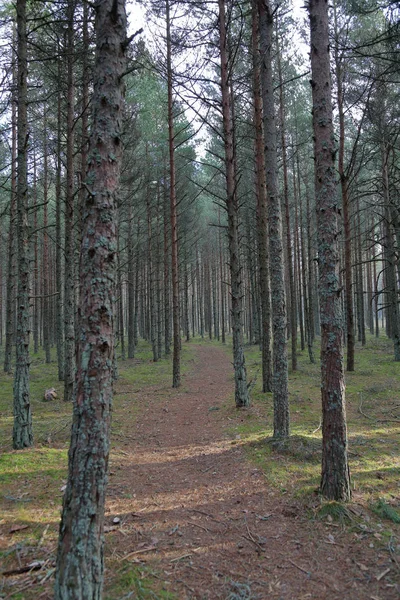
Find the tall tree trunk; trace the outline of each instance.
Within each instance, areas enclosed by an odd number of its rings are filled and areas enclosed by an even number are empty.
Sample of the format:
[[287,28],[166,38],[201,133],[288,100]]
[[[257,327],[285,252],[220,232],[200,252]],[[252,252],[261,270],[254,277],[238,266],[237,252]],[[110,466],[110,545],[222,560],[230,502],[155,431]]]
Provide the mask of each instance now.
[[131,359],[135,357],[135,272],[134,251],[133,228],[133,213],[131,200],[129,200],[128,213],[127,244],[127,256],[128,278],[128,305],[127,309],[128,317],[127,316],[128,324],[128,358]]
[[268,216],[270,271],[270,286],[273,291],[271,295],[273,340],[273,387],[274,409],[274,439],[284,439],[289,436],[288,365],[286,335],[286,309],[284,271],[281,210],[278,190],[277,169],[275,109],[274,103],[272,69],[272,50],[273,16],[269,1],[258,0],[258,6],[260,21],[261,77],[262,84],[263,114],[265,145],[265,160],[268,201]]
[[93,117],[88,157],[87,194],[84,210],[80,264],[79,336],[72,434],[69,456],[69,472],[59,536],[55,590],[55,600],[101,600],[104,566],[104,507],[111,413],[114,346],[114,301],[116,273],[116,233],[115,226],[116,194],[119,186],[122,145],[120,135],[122,118],[126,44],[126,17],[124,0],[104,0],[96,4],[96,61],[94,70]]
[[164,177],[164,210],[163,229],[164,265],[163,272],[164,270],[164,343],[166,356],[170,355],[171,337],[170,314],[170,255],[171,257],[169,242],[169,214],[165,182],[167,177]]
[[230,88],[229,83],[229,73],[226,22],[225,21],[225,5],[224,0],[218,0],[219,14],[219,43],[221,66],[221,84],[223,129],[225,157],[226,193],[226,203],[228,218],[229,259],[231,278],[232,323],[233,335],[233,354],[235,386],[235,399],[236,407],[245,407],[250,405],[250,400],[248,387],[243,344],[242,317],[242,277],[239,252],[238,209],[239,211],[236,189],[235,175],[233,129]]
[[[61,244],[61,176],[62,164],[61,141],[61,89],[59,88],[57,96],[57,157],[55,189],[56,215],[56,221],[55,225],[56,235],[56,258],[55,256],[56,270],[55,277],[57,294],[56,299],[56,341],[57,351],[58,377],[59,381],[63,381],[65,372],[64,353],[63,301],[63,278],[62,267]],[[61,79],[61,62],[59,59],[58,64],[58,78]]]
[[18,251],[17,255],[18,265],[17,321],[16,342],[16,364],[14,382],[14,408],[13,444],[14,450],[32,446],[33,442],[32,421],[29,384],[29,320],[30,314],[29,291],[29,254],[28,231],[28,192],[27,169],[28,138],[27,101],[27,76],[28,68],[27,53],[26,0],[17,0],[16,8],[17,12],[17,62],[18,80],[17,155],[17,243]]
[[334,15],[335,37],[334,53],[336,74],[337,96],[337,104],[339,119],[339,136],[338,167],[341,189],[343,217],[344,241],[344,258],[345,262],[344,267],[345,289],[346,325],[347,347],[347,371],[354,371],[355,336],[354,329],[353,293],[352,270],[352,247],[349,199],[349,186],[348,177],[344,166],[345,146],[345,121],[344,114],[343,67],[340,60],[336,3],[334,1]]
[[33,311],[32,320],[33,338],[34,346],[33,350],[34,354],[37,354],[39,350],[39,318],[41,310],[39,278],[38,244],[38,220],[37,197],[37,172],[36,153],[34,148],[33,150],[33,220],[33,280],[32,284],[33,294],[33,298],[32,307]]
[[50,342],[50,331],[51,323],[50,314],[49,281],[49,238],[47,229],[48,227],[48,162],[47,131],[47,119],[44,113],[43,134],[44,146],[43,150],[44,154],[43,159],[43,241],[43,263],[42,267],[43,271],[43,321],[42,325],[43,335],[43,343],[45,354],[45,361],[48,365],[51,361]]
[[167,50],[167,81],[168,103],[168,128],[169,150],[170,182],[170,208],[171,230],[171,251],[172,259],[171,263],[173,312],[173,378],[172,387],[175,388],[179,387],[181,382],[180,369],[181,342],[180,335],[180,307],[179,284],[178,241],[177,210],[176,185],[174,135],[173,94],[172,65],[171,30],[170,15],[170,1],[166,0],[166,28]]
[[347,449],[347,433],[345,407],[345,389],[343,367],[343,324],[341,310],[339,282],[338,223],[339,208],[337,202],[335,167],[335,148],[332,109],[329,48],[328,0],[310,0],[308,5],[311,34],[311,55],[315,173],[317,213],[319,282],[320,315],[321,325],[321,373],[323,454],[322,461],[321,492],[328,499],[345,501],[350,499],[351,493]]
[[[17,189],[17,96],[16,92],[17,86],[16,51],[12,50],[12,82],[13,88],[11,98],[11,184],[10,209],[8,239],[7,276],[6,320],[6,333],[4,363],[4,371],[10,374],[12,366],[12,352],[13,342],[15,335],[14,327],[15,315],[15,257],[16,253],[15,242],[16,225],[15,220]],[[16,35],[14,28],[13,35],[14,42],[12,47],[15,48],[15,39]]]
[[65,261],[64,284],[64,329],[65,351],[64,394],[64,401],[72,401],[74,392],[75,366],[75,258],[74,223],[75,213],[74,206],[75,202],[74,187],[74,109],[75,103],[74,98],[75,94],[74,89],[74,12],[76,0],[68,0],[67,13],[67,40],[66,44],[67,76],[67,137],[66,160],[66,186],[65,209]]
[[385,277],[386,303],[390,326],[390,337],[392,338],[394,347],[394,361],[400,361],[400,314],[398,300],[398,287],[396,273],[396,262],[397,262],[393,236],[391,215],[390,210],[390,195],[388,169],[388,158],[389,154],[386,141],[383,140],[381,146],[382,174],[382,182],[384,201],[384,242],[386,262],[384,271]]
[[279,44],[278,42],[277,62],[279,82],[279,112],[282,156],[283,182],[283,197],[285,212],[287,265],[288,269],[289,306],[291,345],[291,363],[292,371],[297,371],[297,300],[296,287],[294,278],[293,253],[293,245],[292,241],[290,217],[289,196],[288,170],[287,157],[286,134],[284,96],[284,89]]

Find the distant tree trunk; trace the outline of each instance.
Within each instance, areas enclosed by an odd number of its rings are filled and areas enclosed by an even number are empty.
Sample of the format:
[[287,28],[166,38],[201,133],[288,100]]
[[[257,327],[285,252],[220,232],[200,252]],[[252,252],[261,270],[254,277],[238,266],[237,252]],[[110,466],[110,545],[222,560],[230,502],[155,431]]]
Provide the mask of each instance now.
[[289,304],[291,347],[291,363],[292,371],[297,371],[297,298],[295,281],[294,276],[293,245],[291,231],[289,197],[288,168],[287,159],[286,132],[283,79],[280,55],[280,49],[278,44],[277,62],[279,82],[279,112],[281,141],[282,159],[283,181],[283,197],[285,213],[286,233],[286,247],[288,272]]
[[170,355],[171,351],[171,336],[170,313],[170,255],[171,257],[169,241],[169,215],[167,198],[165,182],[166,178],[164,176],[164,210],[163,229],[164,267],[164,343],[166,356]]
[[352,246],[349,197],[349,183],[347,174],[344,166],[345,146],[345,131],[343,77],[344,77],[343,70],[339,54],[339,47],[336,2],[334,2],[334,10],[335,42],[334,49],[336,73],[337,98],[339,121],[339,135],[338,168],[341,187],[343,218],[344,240],[344,268],[345,290],[346,322],[347,350],[347,371],[354,371],[355,336],[354,329],[353,293],[352,270]]
[[43,281],[43,317],[42,321],[43,339],[43,345],[45,353],[45,361],[47,365],[51,362],[50,341],[50,335],[51,321],[50,317],[49,278],[50,267],[49,262],[49,251],[48,226],[48,170],[47,121],[46,114],[44,114],[43,131],[43,220],[43,262],[42,266],[43,274],[42,273]]
[[269,276],[268,237],[268,212],[265,173],[264,148],[264,137],[262,117],[261,77],[260,72],[259,39],[259,19],[256,0],[252,2],[252,38],[253,82],[254,114],[255,140],[256,182],[257,212],[258,255],[261,305],[261,324],[262,379],[262,389],[264,393],[271,392],[273,387],[272,378],[271,333],[271,300]]
[[67,41],[66,46],[67,58],[67,137],[66,160],[66,186],[65,209],[65,262],[64,285],[64,329],[65,351],[64,396],[64,401],[72,401],[75,375],[75,263],[74,250],[75,246],[74,233],[75,204],[74,185],[74,124],[74,109],[75,105],[74,74],[73,70],[74,62],[74,18],[75,0],[68,0],[67,15]]
[[[56,299],[56,339],[57,351],[58,377],[59,381],[63,381],[65,374],[64,349],[63,302],[63,279],[62,266],[61,243],[61,177],[62,163],[61,140],[61,120],[62,116],[61,105],[61,89],[59,89],[57,96],[57,145],[55,193],[56,211],[55,224],[56,238],[57,242],[56,247],[56,258],[55,256],[56,270],[55,277],[57,294]],[[58,79],[61,80],[61,62],[59,59],[58,64]]]
[[278,191],[276,141],[276,130],[271,57],[272,51],[273,15],[269,1],[259,0],[258,5],[260,20],[261,71],[265,148],[265,163],[268,200],[270,280],[272,311],[273,345],[273,386],[274,408],[274,439],[286,439],[289,435],[288,369],[286,334],[286,312],[281,210]]
[[233,342],[233,352],[235,387],[235,399],[236,407],[245,407],[250,405],[250,400],[248,387],[243,344],[242,319],[242,277],[239,253],[238,206],[235,177],[233,129],[228,61],[227,35],[225,19],[225,5],[224,0],[218,0],[219,12],[219,43],[221,67],[221,86],[222,102],[223,132],[225,155],[226,196],[226,204],[228,216],[228,228],[229,256],[231,279],[231,287]]
[[166,0],[166,22],[167,54],[167,80],[168,102],[168,125],[170,180],[170,208],[171,230],[171,249],[172,259],[171,263],[172,281],[173,327],[173,378],[172,387],[175,388],[179,387],[181,382],[180,369],[181,342],[180,335],[180,308],[179,285],[178,241],[177,212],[176,186],[174,132],[173,97],[172,64],[170,9],[170,1]]
[[83,212],[83,223],[80,264],[79,338],[72,435],[69,456],[69,471],[59,538],[55,590],[55,600],[99,600],[102,595],[104,564],[104,506],[109,449],[114,349],[114,327],[116,264],[116,231],[115,227],[116,194],[119,186],[122,145],[120,135],[122,118],[126,39],[126,17],[124,0],[103,0],[96,3],[96,59],[94,71],[93,116],[89,148],[86,184],[88,192]]
[[[14,327],[15,313],[15,254],[16,256],[15,240],[16,226],[15,219],[17,191],[17,96],[16,92],[17,86],[16,57],[15,49],[12,54],[12,82],[13,88],[11,98],[11,184],[10,207],[9,219],[7,269],[7,287],[6,310],[6,333],[4,363],[4,371],[10,374],[12,366],[12,352],[13,342],[15,335]],[[14,42],[13,47],[15,48],[15,29],[13,35]]]
[[393,341],[394,347],[394,361],[400,361],[400,314],[398,300],[398,287],[396,273],[396,263],[397,261],[392,228],[392,222],[390,210],[390,195],[388,169],[388,162],[389,154],[386,141],[383,141],[381,145],[382,175],[382,182],[384,201],[384,243],[386,263],[384,269],[387,312],[389,318],[390,328],[390,336]]
[[33,207],[32,205],[33,213],[33,280],[32,284],[33,292],[32,307],[33,311],[32,320],[33,338],[34,346],[33,350],[34,354],[37,354],[39,350],[39,328],[40,304],[39,272],[38,249],[38,220],[37,197],[37,166],[35,149],[33,149]]
[[131,359],[135,357],[135,272],[134,251],[133,228],[133,216],[132,203],[129,201],[128,214],[127,243],[127,256],[128,278],[128,309],[127,311],[128,329],[127,333],[128,337],[128,358]]
[[321,493],[328,499],[344,501],[349,500],[351,495],[349,470],[347,452],[347,435],[345,405],[345,390],[343,368],[343,324],[341,310],[339,280],[338,226],[337,222],[338,212],[335,167],[335,149],[332,108],[329,49],[328,0],[310,0],[308,5],[311,34],[311,54],[315,175],[317,210],[319,282],[320,315],[321,325],[321,383],[323,420],[322,425],[323,443]]
[[28,231],[28,191],[27,168],[28,141],[27,98],[27,78],[28,66],[27,55],[26,0],[17,0],[16,6],[17,14],[17,59],[18,83],[17,154],[17,243],[18,251],[17,255],[18,265],[17,321],[16,344],[16,362],[14,382],[14,408],[13,449],[20,449],[31,446],[33,442],[32,421],[29,384],[29,323],[30,313],[29,290],[29,254]]
[[[16,62],[16,52],[14,51],[12,55],[12,73],[13,89],[11,97],[11,187],[8,240],[7,273],[6,323],[6,333],[4,363],[4,371],[10,374],[12,366],[12,350],[15,333],[14,329],[15,313],[15,254],[16,256],[15,239],[16,227],[15,221],[17,186],[17,97],[16,93],[17,85]],[[15,46],[16,35],[14,28],[13,37]]]

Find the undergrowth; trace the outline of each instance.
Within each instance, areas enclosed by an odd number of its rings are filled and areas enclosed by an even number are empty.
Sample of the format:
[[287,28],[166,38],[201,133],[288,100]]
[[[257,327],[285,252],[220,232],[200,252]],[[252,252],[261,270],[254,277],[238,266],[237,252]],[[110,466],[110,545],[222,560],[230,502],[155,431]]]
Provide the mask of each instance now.
[[[46,365],[43,352],[31,356],[30,385],[34,438],[34,448],[17,451],[12,450],[13,405],[13,376],[0,372],[0,534],[0,561],[3,571],[27,564],[45,556],[47,560],[55,557],[62,500],[67,474],[67,457],[72,419],[72,405],[63,402],[63,383],[58,381],[58,372],[53,348],[52,362]],[[171,357],[164,358],[157,362],[153,363],[151,348],[146,342],[140,341],[135,359],[118,362],[118,380],[115,385],[110,462],[129,441],[129,435],[140,407],[149,395],[162,399],[171,392]],[[173,600],[173,596],[161,586],[155,575],[145,569],[125,568],[121,570],[110,568],[106,561],[106,599],[113,600],[130,597],[141,600]],[[52,586],[51,577],[38,589],[39,581],[33,572],[31,576],[32,584],[21,592],[18,579],[0,578],[0,598],[5,596],[13,600],[33,600]],[[190,346],[183,344],[182,375],[190,368],[192,357]],[[52,402],[43,402],[44,390],[55,387],[58,397]]]

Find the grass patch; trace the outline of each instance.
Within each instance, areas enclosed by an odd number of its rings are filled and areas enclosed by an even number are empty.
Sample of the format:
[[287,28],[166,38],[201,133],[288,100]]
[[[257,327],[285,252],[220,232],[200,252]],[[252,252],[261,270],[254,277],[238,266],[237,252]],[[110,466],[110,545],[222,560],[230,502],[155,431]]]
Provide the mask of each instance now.
[[[63,402],[63,383],[59,382],[55,353],[52,348],[52,363],[45,364],[44,352],[31,356],[31,378],[30,385],[34,438],[34,447],[18,451],[12,450],[13,406],[13,376],[0,372],[0,559],[3,570],[12,569],[42,558],[54,560],[56,552],[60,512],[67,473],[67,458],[72,418],[72,405]],[[172,392],[172,357],[166,357],[154,364],[150,345],[143,341],[138,344],[136,359],[120,361],[118,365],[119,378],[115,385],[113,409],[111,463],[113,459],[113,453],[130,444],[129,436],[135,423],[135,417],[149,397],[160,397],[160,405]],[[171,600],[175,598],[158,578],[144,567],[128,566],[119,571],[111,558],[106,560],[106,599],[124,598]],[[8,577],[0,587],[0,598],[4,591],[8,599],[34,600],[53,584],[51,576],[39,590],[35,584],[21,592],[20,586],[8,587]],[[191,367],[194,355],[189,344],[182,344],[182,372],[183,376]],[[50,402],[43,402],[44,390],[55,387],[59,398]]]
[[399,511],[394,508],[389,504],[382,499],[379,499],[372,507],[373,512],[382,518],[392,521],[393,523],[400,524],[400,515]]
[[143,566],[127,565],[118,571],[115,580],[113,578],[106,584],[104,596],[105,600],[114,600],[117,598],[123,600],[177,600],[176,596],[167,590],[168,583],[160,581],[160,578],[150,570]]
[[[349,458],[354,498],[368,507],[383,494],[387,494],[400,501],[400,486],[398,475],[400,466],[399,451],[400,419],[400,389],[399,366],[393,359],[392,343],[383,336],[378,340],[370,336],[365,347],[357,344],[355,372],[345,374],[346,384],[346,402],[349,440]],[[257,382],[252,392],[252,407],[245,415],[236,416],[236,424],[230,432],[235,440],[240,435],[240,441],[251,459],[262,469],[269,484],[284,493],[297,497],[314,496],[320,482],[321,435],[320,363],[310,364],[306,350],[298,353],[298,371],[289,373],[289,397],[291,421],[291,438],[279,447],[273,447],[271,440],[273,433],[273,395],[261,393],[260,354],[258,347],[250,346],[246,348],[246,361],[249,381],[258,374]]]

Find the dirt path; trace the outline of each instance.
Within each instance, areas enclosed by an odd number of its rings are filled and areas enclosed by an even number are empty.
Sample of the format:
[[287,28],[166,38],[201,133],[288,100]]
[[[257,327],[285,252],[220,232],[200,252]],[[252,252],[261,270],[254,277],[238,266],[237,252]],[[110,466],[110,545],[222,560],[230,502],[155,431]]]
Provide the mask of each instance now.
[[338,525],[311,521],[300,503],[290,502],[276,490],[268,489],[263,474],[248,463],[242,449],[226,434],[226,428],[242,417],[240,411],[229,415],[217,408],[232,394],[231,365],[224,351],[214,347],[197,346],[195,365],[178,392],[172,390],[167,397],[143,397],[144,408],[124,450],[114,454],[111,467],[107,524],[117,515],[122,521],[118,533],[112,532],[112,540],[106,551],[116,553],[123,565],[128,561],[148,565],[161,575],[164,587],[182,599],[210,600],[271,599],[367,599],[384,600],[399,598],[399,589],[390,577],[381,574],[386,570],[395,568],[387,551],[371,548],[364,533],[344,531]]

